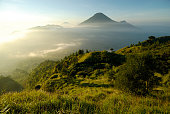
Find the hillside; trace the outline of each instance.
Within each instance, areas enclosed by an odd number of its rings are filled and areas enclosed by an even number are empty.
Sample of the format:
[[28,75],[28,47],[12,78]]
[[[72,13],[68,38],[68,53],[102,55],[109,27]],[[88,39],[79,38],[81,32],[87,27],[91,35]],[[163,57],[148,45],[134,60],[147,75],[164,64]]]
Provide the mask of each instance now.
[[145,41],[141,42],[137,42],[139,43],[135,45],[133,44],[132,44],[129,46],[123,48],[116,51],[117,54],[128,55],[126,54],[140,53],[145,52],[150,50],[151,51],[156,54],[157,52],[157,54],[161,54],[165,53],[169,55],[169,48],[170,36],[166,36],[164,37],[160,37],[149,40],[149,39]]
[[[30,83],[29,81],[31,87],[35,87],[36,85],[41,86],[42,86],[43,89],[51,91],[55,91],[61,87],[76,83],[77,80],[79,80],[79,78],[97,78],[97,75],[103,74],[108,72],[108,70],[114,66],[119,66],[124,61],[124,57],[113,52],[102,51],[90,52],[85,53],[83,50],[79,50],[78,52],[74,53],[60,61],[56,62],[48,61],[46,61],[39,66],[38,68],[32,71],[30,79]],[[42,69],[40,70],[36,71],[38,70],[37,69]],[[40,73],[38,76],[37,73]],[[49,84],[53,83],[52,84],[52,85]],[[93,76],[95,75],[96,77]],[[51,89],[49,88],[52,87]]]
[[129,46],[116,51],[112,49],[109,51],[95,51],[91,52],[87,50],[80,50],[66,57],[59,61],[55,61],[47,60],[43,62],[30,72],[27,84],[27,90],[19,93],[11,93],[0,96],[0,110],[2,110],[9,105],[10,112],[21,113],[28,113],[32,112],[37,113],[95,113],[103,114],[120,113],[168,113],[169,95],[169,70],[170,38],[169,36],[156,38],[152,36],[147,40],[134,45]]
[[[151,55],[153,57],[150,59],[155,61],[155,68],[152,69],[153,73],[159,73],[163,75],[168,73],[169,69],[169,65],[168,67],[169,61],[169,37],[160,37],[162,38],[157,38],[153,40],[151,40],[145,41],[135,45],[131,45],[130,47],[126,47],[115,52],[101,51],[89,52],[85,52],[81,50],[66,57],[60,61],[56,62],[50,61],[46,61],[38,66],[36,69],[32,71],[30,79],[30,83],[29,81],[31,87],[35,87],[37,85],[41,86],[45,89],[49,88],[49,83],[53,83],[52,87],[53,87],[54,90],[49,89],[51,90],[49,91],[55,91],[64,85],[64,86],[72,83],[76,83],[73,81],[79,78],[86,78],[90,79],[95,76],[94,75],[98,76],[99,75],[103,75],[107,74],[111,72],[116,74],[117,72],[114,71],[114,69],[118,69],[122,64],[126,62],[125,58],[129,58],[127,57],[131,55],[141,56],[147,54],[145,53],[150,53],[150,57]],[[115,78],[114,76],[108,76],[108,78],[114,77]],[[58,82],[62,83],[58,85]],[[39,73],[38,75],[36,74]]]

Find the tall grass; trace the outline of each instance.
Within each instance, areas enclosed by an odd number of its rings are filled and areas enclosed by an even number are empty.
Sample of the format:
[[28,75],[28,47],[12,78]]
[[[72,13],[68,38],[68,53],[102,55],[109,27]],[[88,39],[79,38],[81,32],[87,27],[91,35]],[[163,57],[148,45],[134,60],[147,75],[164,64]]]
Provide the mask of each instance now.
[[32,92],[24,91],[26,92],[16,93],[9,93],[1,96],[0,99],[0,110],[3,110],[8,104],[10,109],[9,112],[10,113],[17,113],[15,114],[24,113],[60,113],[58,112],[65,113],[95,113],[97,106],[96,105],[92,103],[88,103],[83,101],[80,101],[77,99],[67,97],[62,97],[56,94],[51,94],[46,92],[40,91],[30,91]]
[[18,114],[23,113],[53,113],[80,114],[96,114],[94,113],[103,114],[107,114],[128,113],[161,113],[168,114],[170,109],[169,105],[169,101],[167,101],[150,97],[143,97],[135,96],[115,90],[108,88],[92,88],[88,87],[90,88],[75,88],[69,92],[65,94],[66,93],[62,94],[60,92],[56,93],[50,93],[42,91],[25,91],[18,93],[10,93],[0,96],[0,110],[3,110],[8,105],[9,109],[8,113],[14,113]]

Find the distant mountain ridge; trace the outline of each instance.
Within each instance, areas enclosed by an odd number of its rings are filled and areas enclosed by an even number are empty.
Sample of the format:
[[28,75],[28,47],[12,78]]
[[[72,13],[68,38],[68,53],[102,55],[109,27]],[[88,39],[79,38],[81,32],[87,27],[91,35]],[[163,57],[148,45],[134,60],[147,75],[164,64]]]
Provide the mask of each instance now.
[[64,28],[62,26],[58,25],[47,25],[43,26],[37,26],[29,29],[34,30],[54,30]]

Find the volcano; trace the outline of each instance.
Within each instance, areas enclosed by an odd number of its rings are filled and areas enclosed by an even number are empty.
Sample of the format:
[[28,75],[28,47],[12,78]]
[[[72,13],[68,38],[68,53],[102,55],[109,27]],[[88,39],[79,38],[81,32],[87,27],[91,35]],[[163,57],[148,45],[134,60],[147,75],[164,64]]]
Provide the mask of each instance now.
[[97,13],[91,17],[83,22],[81,23],[79,24],[81,25],[92,24],[96,24],[99,23],[97,24],[102,23],[110,23],[117,22],[113,20],[104,14],[102,13]]
[[91,17],[78,25],[82,26],[91,27],[92,27],[92,26],[105,28],[114,29],[128,29],[126,28],[131,29],[136,29],[136,27],[129,23],[125,21],[122,21],[118,22],[113,20],[104,14],[102,13],[97,13],[95,14]]

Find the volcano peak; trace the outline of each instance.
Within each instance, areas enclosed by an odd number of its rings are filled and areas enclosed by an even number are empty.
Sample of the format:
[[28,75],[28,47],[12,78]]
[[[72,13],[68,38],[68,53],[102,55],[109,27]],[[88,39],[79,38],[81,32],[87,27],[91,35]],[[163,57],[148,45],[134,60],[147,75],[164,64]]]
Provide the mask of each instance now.
[[110,18],[104,14],[100,12],[95,14],[94,15],[85,21],[80,24],[83,25],[81,24],[86,24],[99,23],[103,23],[116,22],[114,21]]

